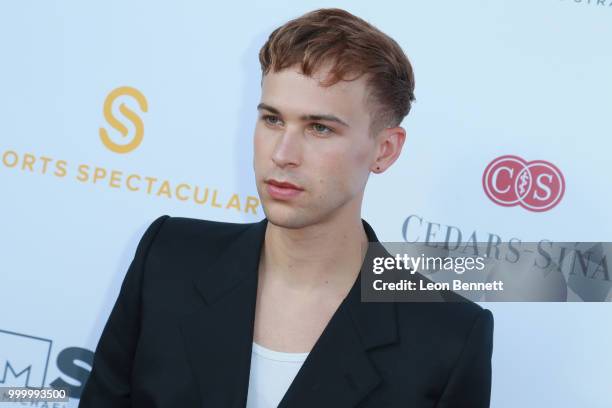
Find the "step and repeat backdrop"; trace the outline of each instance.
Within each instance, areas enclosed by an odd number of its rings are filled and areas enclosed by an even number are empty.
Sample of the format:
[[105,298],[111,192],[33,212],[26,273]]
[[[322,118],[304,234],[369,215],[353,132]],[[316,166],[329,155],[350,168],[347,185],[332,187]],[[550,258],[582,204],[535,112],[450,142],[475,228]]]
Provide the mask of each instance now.
[[[252,166],[252,139],[260,93],[259,50],[274,27],[317,7],[341,7],[369,21],[398,41],[414,65],[417,101],[403,124],[408,133],[402,156],[388,172],[370,177],[363,206],[363,218],[373,226],[382,241],[402,242],[428,239],[451,242],[524,241],[611,241],[612,233],[612,0],[550,0],[376,1],[327,1],[251,2],[40,1],[3,2],[0,6],[0,212],[0,386],[69,387],[71,401],[52,406],[75,407],[91,367],[93,352],[142,233],[161,214],[234,222],[256,222],[264,217],[254,182]],[[596,302],[530,303],[483,303],[495,316],[492,407],[612,407],[612,293],[606,292]],[[592,277],[610,285],[609,273]],[[580,296],[568,291],[566,301]]]

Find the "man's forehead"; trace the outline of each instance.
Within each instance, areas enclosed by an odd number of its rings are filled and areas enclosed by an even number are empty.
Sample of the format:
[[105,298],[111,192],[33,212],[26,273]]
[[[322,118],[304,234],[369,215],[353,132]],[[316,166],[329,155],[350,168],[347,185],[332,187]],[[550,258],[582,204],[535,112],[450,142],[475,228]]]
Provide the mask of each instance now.
[[281,111],[286,108],[308,114],[314,111],[326,111],[347,118],[353,118],[357,115],[363,115],[366,92],[366,87],[364,77],[351,81],[340,81],[330,86],[324,86],[320,83],[327,78],[328,71],[320,70],[311,76],[306,76],[299,70],[295,68],[288,68],[277,72],[270,72],[264,76],[262,84],[262,102],[275,107]]

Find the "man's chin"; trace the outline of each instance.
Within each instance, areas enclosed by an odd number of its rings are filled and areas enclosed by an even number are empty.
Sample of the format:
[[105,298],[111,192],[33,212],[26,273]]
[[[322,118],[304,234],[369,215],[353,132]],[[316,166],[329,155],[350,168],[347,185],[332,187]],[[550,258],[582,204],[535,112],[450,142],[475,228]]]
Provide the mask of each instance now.
[[264,212],[269,223],[279,227],[291,229],[298,229],[309,225],[313,222],[309,217],[294,208],[274,208],[279,206],[274,204],[264,207]]

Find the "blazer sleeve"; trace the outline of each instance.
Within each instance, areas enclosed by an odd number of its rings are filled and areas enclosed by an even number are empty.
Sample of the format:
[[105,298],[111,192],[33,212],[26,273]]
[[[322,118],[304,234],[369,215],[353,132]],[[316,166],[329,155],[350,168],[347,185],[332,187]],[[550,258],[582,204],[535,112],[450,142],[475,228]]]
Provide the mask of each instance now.
[[490,407],[491,383],[491,360],[493,348],[493,316],[489,309],[482,309],[475,321],[469,334],[459,358],[454,367],[441,397],[435,408],[486,408]]
[[92,370],[84,387],[78,407],[83,408],[111,407],[115,408],[130,407],[132,363],[140,331],[140,316],[141,286],[144,270],[149,249],[163,223],[170,216],[162,215],[151,223],[141,238],[133,258],[121,286],[120,292],[103,330],[95,351],[92,366]]

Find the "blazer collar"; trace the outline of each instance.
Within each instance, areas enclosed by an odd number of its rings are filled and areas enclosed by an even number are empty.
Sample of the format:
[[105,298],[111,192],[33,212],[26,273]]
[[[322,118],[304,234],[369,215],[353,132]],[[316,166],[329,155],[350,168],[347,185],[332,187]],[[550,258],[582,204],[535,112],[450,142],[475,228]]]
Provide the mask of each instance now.
[[[216,262],[197,274],[195,285],[204,302],[195,312],[181,320],[180,325],[185,339],[188,356],[205,406],[232,407],[245,407],[247,396],[254,326],[259,260],[268,220],[264,219],[251,225],[220,254]],[[305,407],[320,406],[353,407],[378,385],[382,379],[368,356],[368,350],[398,342],[395,303],[361,302],[361,273],[357,279],[321,334],[278,407]],[[370,244],[364,263],[371,257],[386,251],[379,242],[374,231],[368,223],[361,219]]]

